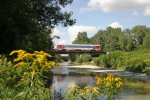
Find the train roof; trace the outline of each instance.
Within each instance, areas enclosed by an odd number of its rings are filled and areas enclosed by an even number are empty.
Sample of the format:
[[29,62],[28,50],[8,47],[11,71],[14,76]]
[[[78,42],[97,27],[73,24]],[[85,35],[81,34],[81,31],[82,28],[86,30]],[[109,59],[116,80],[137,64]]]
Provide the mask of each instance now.
[[60,45],[64,45],[67,46],[65,45],[69,46],[67,45],[72,46],[96,46],[100,44],[57,44]]

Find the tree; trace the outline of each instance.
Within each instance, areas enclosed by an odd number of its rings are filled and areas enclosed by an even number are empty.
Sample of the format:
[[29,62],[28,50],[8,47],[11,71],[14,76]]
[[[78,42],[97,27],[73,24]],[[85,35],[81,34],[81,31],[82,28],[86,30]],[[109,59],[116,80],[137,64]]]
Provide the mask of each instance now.
[[105,33],[107,33],[103,30],[98,31],[92,38],[91,36],[91,40],[90,38],[92,44],[99,44],[100,45],[102,50],[104,49],[105,45]]
[[115,50],[120,50],[120,46],[118,40],[119,42],[119,37],[122,33],[120,28],[114,28],[108,27],[106,31],[106,41],[105,48],[107,48],[107,50],[112,50],[110,51]]
[[139,25],[140,26],[136,26],[131,29],[133,34],[134,34],[135,39],[136,43],[136,45],[142,45],[143,44],[143,40],[146,35],[149,34],[150,34],[150,33],[149,29],[145,26]]
[[134,47],[133,40],[129,35],[122,33],[122,35],[120,35],[119,39],[118,43],[119,41],[120,48],[121,50],[128,51],[134,50]]
[[143,42],[143,46],[145,49],[149,49],[150,51],[150,35],[146,35],[146,37],[145,37]]
[[85,32],[79,32],[76,39],[73,41],[73,44],[89,44],[90,40],[87,36],[87,33]]
[[15,49],[24,49],[30,51],[44,49],[47,45],[47,41],[48,41],[51,30],[55,26],[59,24],[61,24],[64,26],[72,25],[75,23],[75,19],[71,19],[72,12],[68,12],[62,11],[62,8],[71,3],[72,3],[73,0],[1,0],[0,3],[0,48],[0,52],[9,52]]

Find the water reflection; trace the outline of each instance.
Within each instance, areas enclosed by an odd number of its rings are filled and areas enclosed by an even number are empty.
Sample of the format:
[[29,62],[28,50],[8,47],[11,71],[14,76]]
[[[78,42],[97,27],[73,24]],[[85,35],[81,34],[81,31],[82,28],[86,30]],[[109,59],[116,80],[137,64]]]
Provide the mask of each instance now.
[[[55,87],[56,91],[60,91],[60,90],[64,91],[63,90],[71,85],[77,84],[78,85],[81,87],[83,87],[87,85],[91,87],[95,86],[96,85],[96,81],[95,77],[90,72],[90,75],[88,70],[76,69],[67,69],[59,68],[57,69],[53,69],[54,74],[53,79],[52,87]],[[115,100],[150,100],[150,82],[146,81],[148,82],[133,80],[125,79],[124,83],[124,87],[123,88],[120,92],[119,95],[116,96]],[[100,97],[100,100],[104,100],[104,97]]]
[[59,90],[57,91],[61,90],[59,89],[63,90],[69,86],[72,85],[76,84],[82,87],[86,86],[87,85],[91,87],[95,86],[96,84],[95,85],[96,81],[95,78],[91,76],[81,76],[67,75],[54,75],[53,80],[53,84],[51,85],[57,89],[55,90]]

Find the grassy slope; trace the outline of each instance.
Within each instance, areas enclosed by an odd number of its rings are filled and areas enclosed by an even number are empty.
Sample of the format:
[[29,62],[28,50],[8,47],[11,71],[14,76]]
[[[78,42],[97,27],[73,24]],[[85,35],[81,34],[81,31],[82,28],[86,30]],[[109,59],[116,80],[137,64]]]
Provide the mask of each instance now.
[[103,65],[101,66],[108,67],[113,69],[126,70],[136,72],[143,72],[149,74],[150,74],[150,50],[137,50],[139,51],[125,52],[113,52],[107,55],[100,56],[99,58],[100,62],[100,66]]

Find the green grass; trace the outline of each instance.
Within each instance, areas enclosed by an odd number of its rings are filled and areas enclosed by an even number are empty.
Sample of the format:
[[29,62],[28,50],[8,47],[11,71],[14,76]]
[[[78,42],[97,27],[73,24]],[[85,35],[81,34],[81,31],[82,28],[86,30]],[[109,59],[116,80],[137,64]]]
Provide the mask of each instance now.
[[[100,64],[98,65],[102,66],[112,69],[124,70],[136,72],[145,73],[149,74],[150,70],[149,72],[150,66],[150,50],[137,50],[139,51],[125,52],[121,51],[117,52],[119,51],[115,52],[112,52],[107,55],[99,56],[101,57],[95,59],[99,59],[100,60],[96,60],[95,64]],[[100,63],[97,63],[98,62]]]

